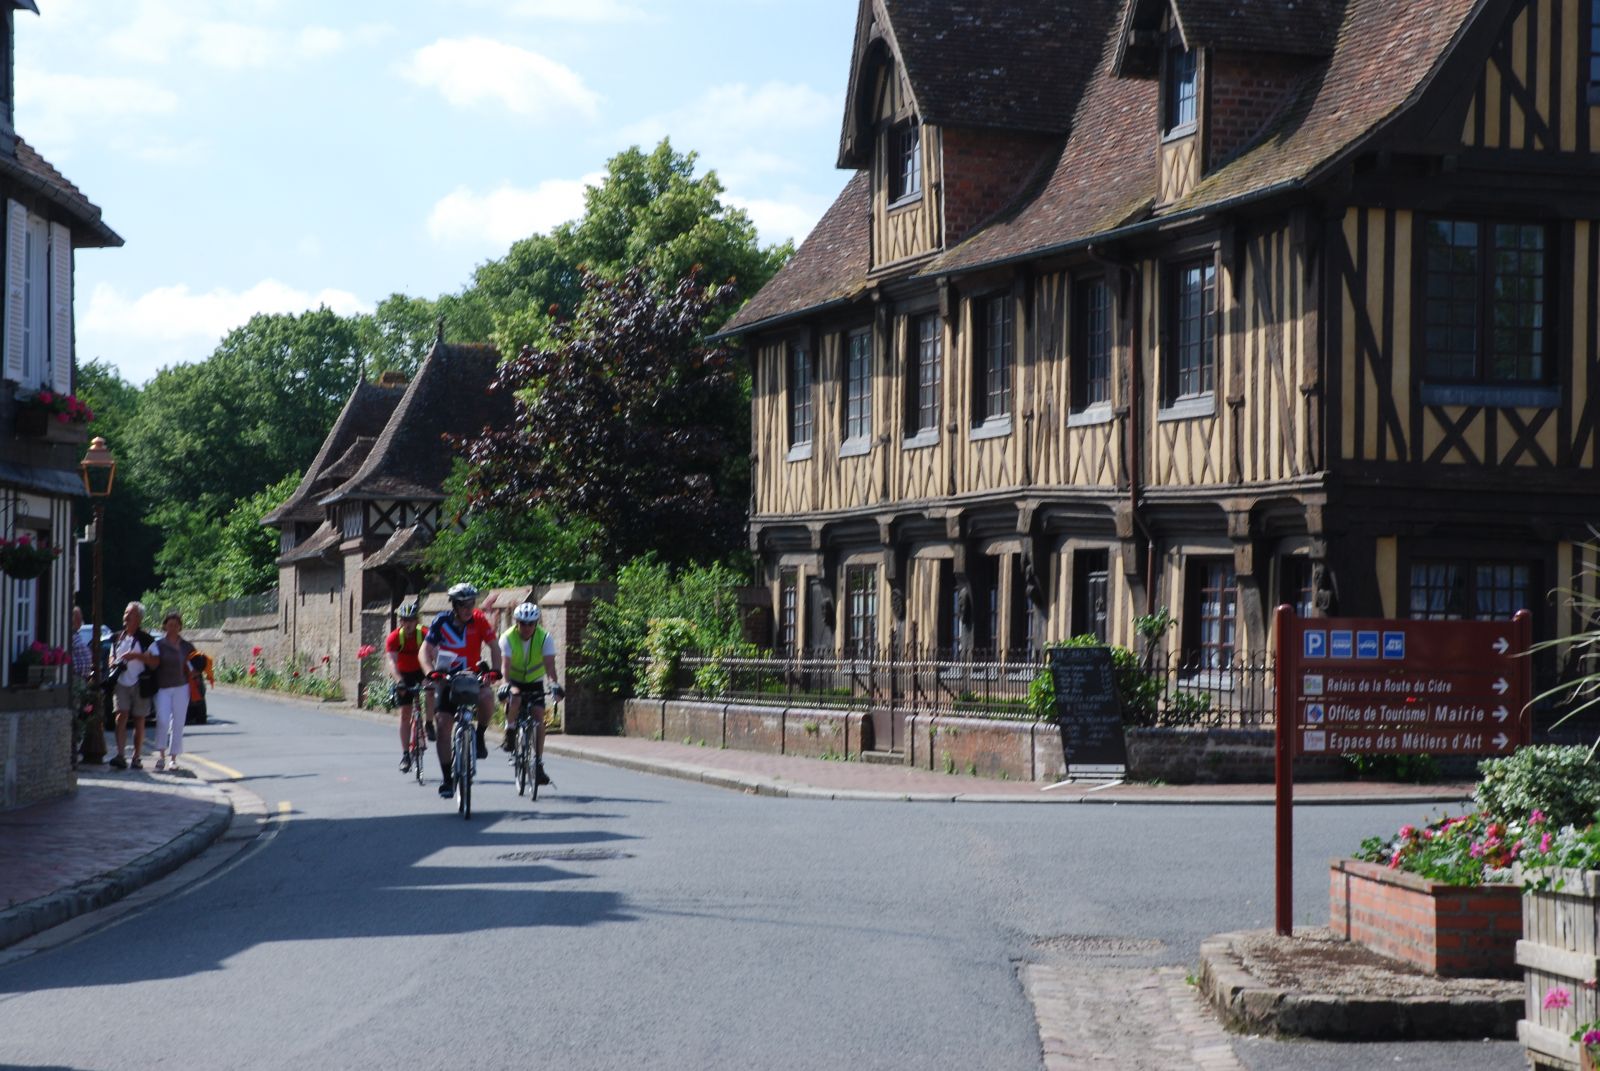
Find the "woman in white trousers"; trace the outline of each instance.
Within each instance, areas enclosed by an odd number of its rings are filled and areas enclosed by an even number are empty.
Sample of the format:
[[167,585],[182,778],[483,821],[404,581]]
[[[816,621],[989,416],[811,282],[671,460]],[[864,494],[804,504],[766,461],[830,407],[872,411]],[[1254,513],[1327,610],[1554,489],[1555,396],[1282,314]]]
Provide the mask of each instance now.
[[194,646],[181,636],[182,621],[181,614],[175,610],[166,612],[163,622],[163,634],[151,645],[148,654],[155,656],[157,690],[154,700],[157,722],[154,745],[158,753],[155,771],[177,771],[189,698],[190,657],[196,652]]

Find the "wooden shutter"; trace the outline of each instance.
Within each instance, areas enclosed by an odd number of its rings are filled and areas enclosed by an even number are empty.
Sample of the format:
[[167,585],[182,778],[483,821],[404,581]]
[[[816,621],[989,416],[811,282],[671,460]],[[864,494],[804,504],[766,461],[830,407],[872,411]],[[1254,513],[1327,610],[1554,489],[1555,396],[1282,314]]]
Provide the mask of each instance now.
[[73,293],[73,253],[69,228],[58,223],[52,223],[50,229],[50,341],[49,346],[53,389],[59,393],[71,394],[73,386]]
[[7,201],[6,234],[4,334],[3,345],[5,378],[21,382],[23,365],[24,278],[26,270],[26,247],[27,211],[19,202]]

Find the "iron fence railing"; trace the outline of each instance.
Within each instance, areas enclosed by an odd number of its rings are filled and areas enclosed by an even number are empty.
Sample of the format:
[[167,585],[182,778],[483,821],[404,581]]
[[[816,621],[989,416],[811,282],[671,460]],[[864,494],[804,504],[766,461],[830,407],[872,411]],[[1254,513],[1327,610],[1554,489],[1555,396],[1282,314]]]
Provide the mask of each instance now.
[[[1006,657],[989,652],[951,652],[884,649],[856,655],[825,651],[786,656],[767,653],[755,656],[686,655],[680,659],[668,690],[671,697],[731,700],[745,703],[851,709],[891,709],[898,712],[1029,721],[1051,711],[1035,684],[1049,663],[1040,651]],[[1273,662],[1269,658],[1241,659],[1226,665],[1206,665],[1175,658],[1151,664],[1124,654],[1115,669],[1127,723],[1141,726],[1270,727],[1274,724]]]
[[221,628],[230,617],[260,616],[277,613],[279,605],[279,589],[275,587],[266,591],[252,595],[205,604],[197,608],[186,616],[185,627],[198,629]]

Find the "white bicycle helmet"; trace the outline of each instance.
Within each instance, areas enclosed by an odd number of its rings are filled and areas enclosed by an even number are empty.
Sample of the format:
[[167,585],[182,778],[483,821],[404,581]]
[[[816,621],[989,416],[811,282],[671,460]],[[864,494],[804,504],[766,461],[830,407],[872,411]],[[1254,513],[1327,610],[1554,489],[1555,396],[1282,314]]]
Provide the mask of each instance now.
[[514,620],[519,623],[537,624],[541,617],[541,612],[538,606],[530,602],[525,602],[517,606],[513,614]]
[[449,599],[452,603],[475,602],[479,594],[477,589],[469,583],[460,583],[451,587],[447,594]]

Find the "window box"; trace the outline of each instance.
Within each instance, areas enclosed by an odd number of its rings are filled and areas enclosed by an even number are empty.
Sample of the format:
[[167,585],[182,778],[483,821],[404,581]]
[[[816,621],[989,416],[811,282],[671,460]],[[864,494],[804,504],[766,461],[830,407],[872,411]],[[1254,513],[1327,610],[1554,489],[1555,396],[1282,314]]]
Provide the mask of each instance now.
[[866,437],[848,439],[843,441],[840,446],[839,453],[840,458],[847,458],[865,456],[871,452],[872,443],[870,438]]
[[54,444],[82,445],[88,441],[88,429],[86,424],[75,421],[62,421],[53,419],[53,415],[42,409],[18,409],[15,414],[15,433],[20,438],[35,439]]

